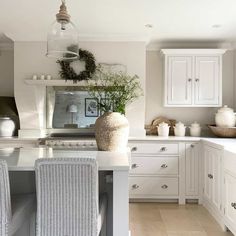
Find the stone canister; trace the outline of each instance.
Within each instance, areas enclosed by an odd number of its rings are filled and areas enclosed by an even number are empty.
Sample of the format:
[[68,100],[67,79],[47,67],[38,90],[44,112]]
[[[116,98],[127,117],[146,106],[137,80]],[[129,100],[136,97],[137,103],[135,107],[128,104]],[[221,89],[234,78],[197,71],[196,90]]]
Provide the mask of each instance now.
[[170,127],[167,123],[163,122],[161,123],[157,126],[158,136],[167,137],[169,136],[169,133]]
[[190,128],[190,136],[196,137],[200,137],[201,135],[201,128],[200,124],[198,124],[195,120],[194,124],[193,122],[189,128]]
[[186,132],[186,127],[183,123],[179,122],[177,123],[176,124],[174,128],[174,130],[175,136],[184,137]]
[[129,124],[127,118],[123,115],[117,112],[106,112],[96,120],[95,125],[95,136],[98,148],[98,150],[105,151],[125,151],[127,148],[129,132]]
[[235,114],[233,110],[234,109],[232,109],[225,105],[225,106],[219,109],[215,116],[215,120],[216,126],[221,127],[235,127],[236,121]]
[[0,117],[0,137],[12,137],[14,135],[15,129],[15,122],[9,117]]

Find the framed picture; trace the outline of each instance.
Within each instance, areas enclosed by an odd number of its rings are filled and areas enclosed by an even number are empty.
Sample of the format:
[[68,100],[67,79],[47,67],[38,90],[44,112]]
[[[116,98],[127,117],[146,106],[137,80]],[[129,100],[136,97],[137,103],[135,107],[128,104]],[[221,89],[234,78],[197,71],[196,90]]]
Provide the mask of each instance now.
[[98,103],[98,99],[90,98],[85,98],[85,117],[98,117],[99,115]]

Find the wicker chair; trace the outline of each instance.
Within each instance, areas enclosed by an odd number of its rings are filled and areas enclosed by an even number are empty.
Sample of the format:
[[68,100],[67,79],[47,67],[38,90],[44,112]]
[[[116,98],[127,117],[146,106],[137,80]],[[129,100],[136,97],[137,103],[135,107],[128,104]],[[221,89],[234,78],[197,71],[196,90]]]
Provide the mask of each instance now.
[[95,236],[99,235],[106,214],[107,202],[107,198],[104,194],[100,199],[98,204],[98,170],[96,160],[92,158],[88,158],[45,158],[37,160],[35,164],[36,176],[37,208],[37,215],[36,232],[37,236]]
[[[35,211],[35,196],[31,194],[27,194],[17,195],[11,197],[10,194],[9,178],[7,164],[5,160],[0,160],[0,236],[4,236],[13,235],[21,228],[26,221],[33,223],[31,219]],[[30,224],[28,231],[30,234]]]

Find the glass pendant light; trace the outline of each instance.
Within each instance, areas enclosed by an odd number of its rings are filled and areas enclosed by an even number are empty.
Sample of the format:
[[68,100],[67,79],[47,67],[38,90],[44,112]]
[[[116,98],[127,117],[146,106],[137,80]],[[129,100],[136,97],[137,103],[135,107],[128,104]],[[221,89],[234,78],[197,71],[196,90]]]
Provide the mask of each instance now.
[[56,58],[60,60],[70,60],[77,59],[79,55],[78,38],[78,32],[75,26],[71,21],[65,4],[65,0],[62,0],[62,3],[58,14],[56,14],[56,19],[48,33],[47,42],[47,52],[46,56]]

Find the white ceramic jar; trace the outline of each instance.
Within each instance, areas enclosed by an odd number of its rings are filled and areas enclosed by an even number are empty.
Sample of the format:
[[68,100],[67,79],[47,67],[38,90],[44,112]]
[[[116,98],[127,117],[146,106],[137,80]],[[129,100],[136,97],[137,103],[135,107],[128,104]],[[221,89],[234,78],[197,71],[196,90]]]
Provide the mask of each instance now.
[[215,120],[216,126],[221,127],[235,127],[236,121],[235,114],[233,110],[234,109],[232,109],[225,105],[225,106],[219,109],[215,116]]
[[13,136],[15,129],[15,125],[14,121],[11,118],[7,117],[0,117],[0,137],[9,137]]
[[163,122],[161,123],[157,126],[158,136],[167,137],[169,136],[169,131],[170,127],[167,123]]
[[186,127],[183,123],[179,122],[177,123],[176,124],[174,128],[174,132],[175,136],[184,137],[186,132]]
[[198,124],[195,120],[194,124],[193,122],[189,128],[190,128],[190,136],[196,137],[200,137],[201,135],[201,128],[200,124]]

